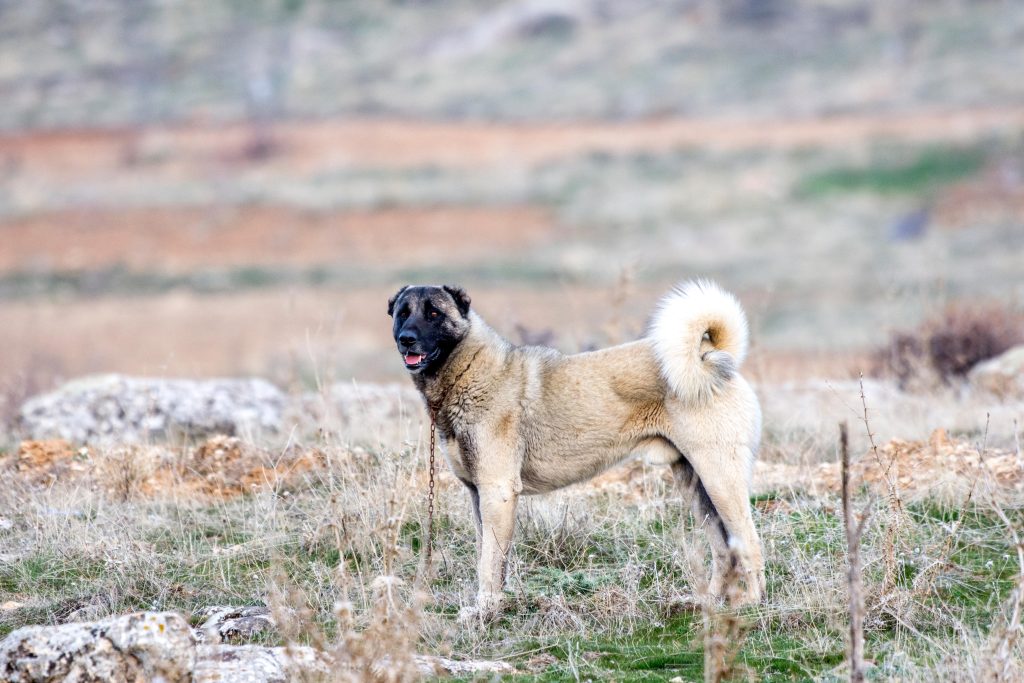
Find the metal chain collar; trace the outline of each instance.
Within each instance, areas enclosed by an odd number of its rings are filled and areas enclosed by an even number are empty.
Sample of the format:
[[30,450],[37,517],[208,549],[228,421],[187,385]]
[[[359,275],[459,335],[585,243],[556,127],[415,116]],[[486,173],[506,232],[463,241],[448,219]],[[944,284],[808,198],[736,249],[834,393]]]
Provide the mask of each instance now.
[[435,498],[435,462],[436,426],[433,416],[431,414],[429,457],[428,513],[428,521],[426,539],[426,567],[429,573],[432,561],[433,533],[434,502]]

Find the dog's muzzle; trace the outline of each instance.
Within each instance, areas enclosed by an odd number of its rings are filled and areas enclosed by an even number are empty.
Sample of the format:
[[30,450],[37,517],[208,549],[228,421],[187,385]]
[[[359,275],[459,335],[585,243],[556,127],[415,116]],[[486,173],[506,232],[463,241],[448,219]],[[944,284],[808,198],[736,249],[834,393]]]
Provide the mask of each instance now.
[[403,331],[396,340],[405,365],[408,370],[415,370],[420,369],[436,357],[437,352],[427,353],[417,349],[419,340],[418,335],[410,331]]

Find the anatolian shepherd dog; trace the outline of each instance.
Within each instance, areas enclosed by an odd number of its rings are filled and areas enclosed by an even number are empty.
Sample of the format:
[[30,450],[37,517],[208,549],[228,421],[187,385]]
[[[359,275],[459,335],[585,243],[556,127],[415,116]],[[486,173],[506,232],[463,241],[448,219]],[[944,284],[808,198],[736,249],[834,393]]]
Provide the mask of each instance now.
[[748,346],[747,321],[736,298],[707,281],[690,281],[679,286],[660,301],[645,338],[602,350],[567,356],[551,348],[514,345],[500,336],[471,309],[468,294],[455,286],[406,286],[387,302],[397,347],[438,428],[451,469],[469,490],[476,519],[478,559],[478,603],[469,613],[487,617],[499,611],[518,496],[548,492],[592,477],[639,451],[671,465],[679,482],[690,491],[695,515],[705,525],[713,550],[711,591],[724,598],[726,573],[735,569],[741,593],[731,592],[736,604],[760,601],[765,583],[761,546],[752,518],[749,497],[753,463],[760,438],[761,411],[753,390],[737,372]]

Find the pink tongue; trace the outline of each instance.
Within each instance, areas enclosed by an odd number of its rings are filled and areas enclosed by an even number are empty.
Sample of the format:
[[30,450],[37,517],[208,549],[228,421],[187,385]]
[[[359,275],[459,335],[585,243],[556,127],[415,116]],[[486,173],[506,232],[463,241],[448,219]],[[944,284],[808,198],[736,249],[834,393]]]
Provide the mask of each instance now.
[[406,364],[411,365],[418,364],[423,359],[423,355],[415,354],[409,354],[405,356],[405,360]]

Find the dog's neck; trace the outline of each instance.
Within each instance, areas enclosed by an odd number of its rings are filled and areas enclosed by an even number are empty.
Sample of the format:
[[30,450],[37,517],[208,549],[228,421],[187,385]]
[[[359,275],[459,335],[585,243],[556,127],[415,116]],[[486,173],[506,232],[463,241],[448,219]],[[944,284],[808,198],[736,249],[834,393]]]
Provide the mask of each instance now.
[[[447,413],[458,407],[461,401],[452,401],[453,397],[460,394],[470,394],[475,391],[474,382],[479,383],[481,378],[491,375],[485,368],[498,368],[504,361],[513,346],[488,325],[474,312],[470,312],[470,330],[452,351],[442,367],[436,373],[413,375],[414,383],[424,397],[431,416],[442,430],[450,434],[459,416]],[[447,412],[440,409],[447,405]]]

